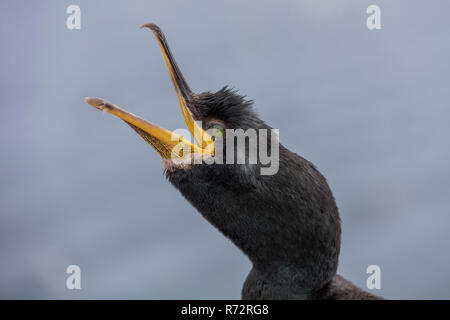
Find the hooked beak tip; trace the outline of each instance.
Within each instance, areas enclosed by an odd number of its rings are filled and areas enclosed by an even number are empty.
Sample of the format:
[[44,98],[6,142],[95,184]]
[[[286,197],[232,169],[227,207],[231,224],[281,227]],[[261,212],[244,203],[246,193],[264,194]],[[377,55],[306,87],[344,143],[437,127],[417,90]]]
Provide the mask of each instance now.
[[152,23],[147,23],[140,26],[141,29],[146,28],[151,29],[149,30],[155,31],[159,30],[159,28],[156,24]]
[[99,98],[93,97],[90,96],[85,98],[86,103],[87,103],[93,107],[99,109],[99,110],[103,110],[105,106],[106,105],[104,100]]

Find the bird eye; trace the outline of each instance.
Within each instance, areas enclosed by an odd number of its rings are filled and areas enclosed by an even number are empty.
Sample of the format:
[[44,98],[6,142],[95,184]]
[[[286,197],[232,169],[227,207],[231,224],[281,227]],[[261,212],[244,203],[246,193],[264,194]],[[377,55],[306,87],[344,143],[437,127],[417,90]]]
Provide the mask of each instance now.
[[220,137],[224,135],[225,134],[225,130],[222,126],[215,124],[208,130],[213,137]]

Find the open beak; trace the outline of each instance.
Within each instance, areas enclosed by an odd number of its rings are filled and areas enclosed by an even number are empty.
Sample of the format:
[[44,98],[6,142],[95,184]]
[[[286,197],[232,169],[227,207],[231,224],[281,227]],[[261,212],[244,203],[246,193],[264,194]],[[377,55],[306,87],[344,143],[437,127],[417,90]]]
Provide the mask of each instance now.
[[110,113],[120,118],[128,124],[159,153],[162,158],[175,160],[180,159],[184,159],[188,156],[195,153],[203,155],[214,155],[214,142],[211,136],[205,132],[195,120],[191,111],[188,106],[191,98],[191,92],[172,55],[164,35],[157,25],[151,23],[141,26],[141,28],[147,27],[152,31],[158,42],[164,60],[177,95],[180,107],[184,120],[196,143],[196,145],[179,135],[141,118],[103,99],[92,97],[86,98],[86,102],[90,105],[96,108]]

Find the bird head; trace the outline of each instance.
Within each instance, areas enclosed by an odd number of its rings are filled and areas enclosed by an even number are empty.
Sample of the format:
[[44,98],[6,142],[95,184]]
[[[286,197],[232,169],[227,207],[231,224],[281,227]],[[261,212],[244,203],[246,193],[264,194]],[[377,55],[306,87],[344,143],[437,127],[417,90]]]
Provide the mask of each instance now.
[[[340,245],[340,221],[334,199],[324,178],[311,163],[279,144],[276,132],[258,117],[253,108],[253,103],[227,87],[215,92],[193,93],[179,69],[171,52],[166,39],[160,28],[154,24],[150,23],[142,26],[151,30],[156,38],[175,90],[184,120],[194,139],[194,144],[184,137],[143,119],[103,99],[91,97],[86,98],[87,103],[96,108],[116,115],[128,124],[160,154],[167,178],[198,211],[246,254],[261,273],[282,273],[288,270],[297,270],[296,274],[300,274],[299,280],[304,287],[319,287],[331,279],[336,271]],[[267,152],[265,156],[276,163],[276,169],[267,174],[262,171],[272,165],[260,157],[262,148]],[[243,130],[245,143],[239,145],[236,130]],[[251,149],[256,153],[256,160],[251,160]],[[255,134],[252,147],[252,137],[250,131]],[[222,163],[216,159],[222,154]]]

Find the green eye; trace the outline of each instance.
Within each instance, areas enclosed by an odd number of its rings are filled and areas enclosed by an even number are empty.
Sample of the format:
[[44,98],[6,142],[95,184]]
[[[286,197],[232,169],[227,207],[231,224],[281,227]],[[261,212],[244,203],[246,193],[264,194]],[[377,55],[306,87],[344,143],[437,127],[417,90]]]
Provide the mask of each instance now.
[[224,135],[225,134],[225,130],[222,126],[218,125],[214,125],[208,130],[212,136],[216,137],[220,137]]

